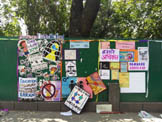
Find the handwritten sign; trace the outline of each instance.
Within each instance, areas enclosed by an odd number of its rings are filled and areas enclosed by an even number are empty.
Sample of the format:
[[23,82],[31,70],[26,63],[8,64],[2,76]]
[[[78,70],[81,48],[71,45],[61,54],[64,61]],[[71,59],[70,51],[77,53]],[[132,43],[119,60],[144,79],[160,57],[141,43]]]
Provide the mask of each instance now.
[[143,70],[141,71],[145,70],[144,71],[148,70],[148,63],[146,62],[129,62],[128,65],[128,70],[131,71],[138,71]]
[[101,49],[100,52],[100,61],[104,61],[115,62],[119,62],[119,49]]
[[135,42],[133,41],[124,41],[120,42],[116,42],[116,49],[135,49]]
[[19,77],[19,86],[18,93],[18,97],[22,99],[32,99],[36,98],[37,83],[37,78],[23,78]]

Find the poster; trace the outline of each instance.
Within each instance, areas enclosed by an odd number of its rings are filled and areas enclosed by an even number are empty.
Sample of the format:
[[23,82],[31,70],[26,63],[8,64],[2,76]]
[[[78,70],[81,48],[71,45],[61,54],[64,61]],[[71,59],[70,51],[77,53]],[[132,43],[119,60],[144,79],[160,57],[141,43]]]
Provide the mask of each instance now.
[[148,69],[148,63],[146,62],[128,62],[128,70],[131,71],[147,71]]
[[75,49],[80,48],[89,48],[90,46],[89,47],[89,42],[84,41],[80,41],[74,42],[70,41],[70,48],[77,48]]
[[148,47],[138,47],[138,61],[141,62],[148,62],[149,58],[149,52]]
[[129,52],[125,51],[121,51],[120,54],[120,62],[134,62],[134,52],[130,51]]
[[77,84],[80,86],[81,85],[83,89],[84,90],[88,93],[90,94],[89,98],[93,98],[93,92],[91,88],[86,79],[86,77],[78,77],[77,80]]
[[116,49],[135,49],[135,41],[116,41]]
[[127,72],[128,71],[128,67],[127,64],[128,66],[127,62],[120,62],[120,71],[123,72]]
[[59,81],[44,81],[41,87],[41,96],[43,97],[44,101],[60,101],[61,97],[60,98],[61,92],[60,94],[61,88],[61,82]]
[[67,98],[74,87],[76,85],[77,81],[77,77],[62,77],[62,96],[63,98]]
[[96,72],[94,72],[94,73],[87,77],[87,80],[89,84],[95,95],[96,95],[105,90],[106,90],[106,87],[102,81],[98,73]]
[[111,70],[111,79],[114,80],[119,80],[119,70]]
[[18,98],[21,99],[35,99],[36,98],[37,84],[37,78],[25,78],[19,77],[19,81],[18,94]]
[[104,61],[113,62],[119,62],[119,49],[101,49],[100,52],[100,61]]
[[110,69],[119,69],[120,67],[119,62],[111,62],[110,65]]
[[102,80],[109,80],[110,78],[110,70],[106,70],[100,69],[99,71],[99,75]]
[[77,86],[76,85],[68,97],[64,104],[78,114],[80,114],[80,113],[87,101],[89,97],[89,94],[85,91]]
[[146,79],[144,78],[146,78],[145,74],[146,76],[145,72],[130,72],[129,75],[129,88],[121,88],[120,91],[122,93],[145,93],[146,91]]
[[109,69],[109,62],[100,62],[99,65],[99,69]]
[[100,49],[110,49],[110,42],[100,42]]
[[43,51],[43,58],[49,61],[55,62],[58,63],[56,62],[60,60],[61,52],[61,47],[60,42],[59,42],[55,40],[48,42],[46,46]]
[[[60,57],[61,47],[61,40],[41,39],[37,39],[37,37],[36,36],[33,40],[30,35],[29,37],[31,38],[27,38],[19,40],[17,45],[18,47],[18,64],[17,69],[18,77],[24,78],[28,79],[37,78],[36,84],[38,85],[34,88],[34,90],[35,94],[31,93],[31,94],[36,95],[32,98],[33,99],[38,101],[40,100],[49,101],[58,101],[60,100],[61,82],[60,83],[61,77],[61,65],[62,65]],[[18,93],[18,96],[23,94],[24,100],[25,99],[32,99],[27,97],[25,98],[24,96],[30,94],[23,91],[25,91],[22,86],[23,85],[28,85],[28,83],[30,87],[30,82],[25,84],[26,83],[23,84],[19,83],[21,79],[18,79],[18,88],[22,88],[20,90],[24,92]],[[51,85],[48,85],[43,88],[43,93],[48,96],[46,97],[48,98],[43,97],[42,91],[41,87],[42,88],[45,82],[46,84],[49,80]],[[55,60],[48,58],[48,54],[55,56]],[[53,94],[55,90],[55,94],[56,93],[53,97],[49,98],[49,97],[51,93]],[[51,87],[50,92],[46,90],[50,87]],[[27,89],[31,91],[32,87]],[[33,84],[31,86],[35,84],[33,82]]]
[[128,73],[124,72],[125,73],[119,72],[119,80],[120,88],[129,88],[129,73],[127,72]]
[[66,77],[75,76],[77,76],[77,70],[76,65],[76,61],[66,61],[65,64],[66,73]]
[[76,56],[77,56],[76,50],[64,50],[64,60],[76,60]]
[[120,49],[120,62],[138,62],[138,50],[128,49],[129,50],[124,49],[126,50],[123,49]]

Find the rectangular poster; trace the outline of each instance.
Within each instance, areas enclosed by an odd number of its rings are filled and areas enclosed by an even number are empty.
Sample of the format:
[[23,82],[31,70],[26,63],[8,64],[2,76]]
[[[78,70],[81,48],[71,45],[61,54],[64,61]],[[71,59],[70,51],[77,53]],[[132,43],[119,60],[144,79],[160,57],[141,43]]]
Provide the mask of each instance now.
[[129,88],[122,88],[120,89],[121,93],[145,93],[146,91],[146,81],[145,76],[146,78],[145,73],[146,72],[130,72],[129,75]]
[[100,49],[110,49],[110,42],[100,42]]
[[37,78],[25,78],[19,77],[19,81],[18,94],[18,98],[23,99],[35,99],[36,98],[37,84]]
[[100,62],[99,65],[99,69],[109,69],[109,62]]
[[87,101],[90,95],[88,94],[90,93],[88,93],[82,89],[77,86],[76,85],[68,97],[64,104],[78,114],[80,114],[80,113]]
[[119,42],[121,41],[116,41],[116,49],[135,49],[135,41],[123,41]]
[[71,42],[70,40],[70,48],[89,48],[89,42],[87,41],[88,42],[84,41]]
[[94,73],[87,77],[87,80],[89,84],[95,95],[96,95],[105,90],[106,90],[106,87],[102,81],[98,73],[96,72],[94,72]]
[[100,61],[104,61],[113,62],[119,62],[119,49],[101,49],[100,52]]
[[120,62],[134,62],[134,52],[132,51],[121,51],[120,54]]
[[[55,39],[51,40],[52,39],[37,39],[37,36],[33,37],[36,39],[31,39],[31,36],[26,36],[19,40],[17,45],[18,47],[18,62],[18,66],[17,68],[18,72],[18,77],[22,77],[18,79],[18,88],[21,92],[18,92],[18,96],[23,98],[26,102],[29,99],[34,98],[34,100],[41,101],[59,101],[60,97],[61,81],[60,83],[61,77],[61,72],[62,64],[61,59],[62,61],[61,54],[61,44],[63,41],[59,39],[60,40]],[[51,81],[50,85],[45,86],[43,90],[44,93],[47,94],[47,98],[42,97],[42,89],[41,89],[46,81]],[[56,86],[55,88],[55,95],[53,95],[50,99],[50,94],[54,92],[54,87],[52,86]],[[49,88],[50,86],[52,91],[49,92],[45,89]],[[33,78],[37,78],[37,81],[31,79]],[[35,87],[36,83],[38,85]],[[18,100],[23,100],[21,99],[20,99]],[[29,82],[34,82],[32,83]]]
[[62,96],[63,98],[67,98],[74,87],[76,85],[77,81],[77,77],[62,77]]
[[127,49],[120,49],[120,62],[138,62],[138,50],[129,49],[125,50]]
[[148,63],[146,62],[128,62],[128,70],[131,71],[147,71],[148,69]]
[[76,50],[64,50],[64,60],[76,60],[76,56],[77,56]]
[[111,70],[111,79],[114,80],[119,80],[119,70]]
[[110,69],[119,69],[120,67],[119,62],[111,62],[110,65]]
[[120,62],[120,71],[123,72],[127,72],[128,70],[128,66],[127,62]]
[[61,93],[61,82],[59,81],[44,81],[41,87],[41,95],[45,102],[46,101],[60,101],[61,99],[61,95],[60,97]]
[[127,72],[128,73],[124,72],[125,73],[120,72],[119,75],[119,80],[120,88],[129,88],[129,73]]
[[141,62],[148,62],[149,58],[149,51],[148,47],[138,47],[138,61]]
[[65,64],[66,73],[66,77],[77,76],[77,70],[76,65],[76,61],[66,61]]
[[77,81],[78,86],[82,87],[83,89],[84,90],[91,95],[90,96],[89,98],[93,98],[93,92],[91,88],[86,79],[86,77],[79,77],[78,76]]
[[100,69],[99,71],[99,75],[102,80],[109,80],[110,78],[110,70],[106,70]]

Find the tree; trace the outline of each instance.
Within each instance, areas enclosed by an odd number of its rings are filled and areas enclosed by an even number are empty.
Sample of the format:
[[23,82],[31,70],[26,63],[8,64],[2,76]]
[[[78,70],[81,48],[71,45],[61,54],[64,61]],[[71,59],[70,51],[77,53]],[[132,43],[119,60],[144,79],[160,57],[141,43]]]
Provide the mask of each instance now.
[[73,0],[72,2],[71,11],[70,24],[69,35],[72,37],[88,37],[90,34],[91,29],[96,18],[100,5],[100,0],[87,0],[84,6],[83,4],[83,0]]

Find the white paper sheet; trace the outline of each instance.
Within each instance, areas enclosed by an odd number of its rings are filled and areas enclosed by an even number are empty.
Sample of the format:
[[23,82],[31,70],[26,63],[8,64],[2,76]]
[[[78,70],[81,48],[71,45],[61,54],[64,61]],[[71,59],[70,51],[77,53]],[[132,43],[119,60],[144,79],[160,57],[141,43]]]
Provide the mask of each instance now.
[[130,72],[129,75],[129,88],[121,88],[120,91],[122,93],[145,93],[146,91],[146,85],[145,72]]

